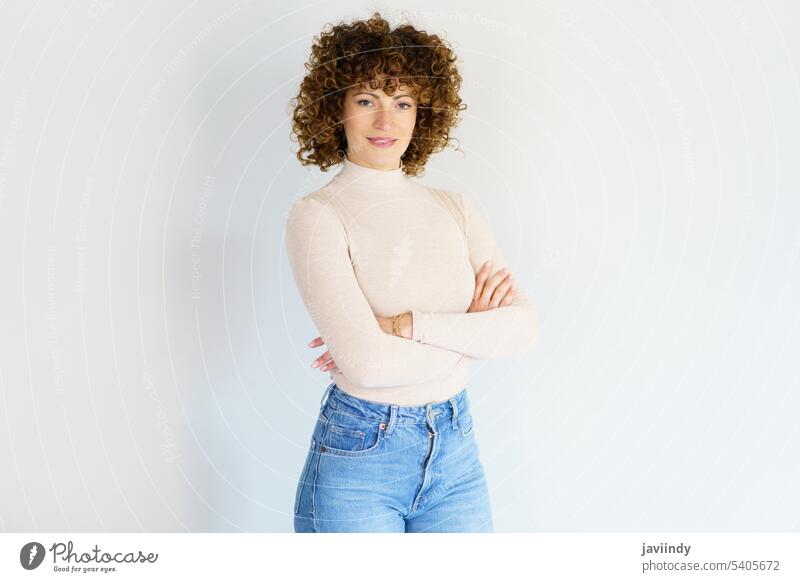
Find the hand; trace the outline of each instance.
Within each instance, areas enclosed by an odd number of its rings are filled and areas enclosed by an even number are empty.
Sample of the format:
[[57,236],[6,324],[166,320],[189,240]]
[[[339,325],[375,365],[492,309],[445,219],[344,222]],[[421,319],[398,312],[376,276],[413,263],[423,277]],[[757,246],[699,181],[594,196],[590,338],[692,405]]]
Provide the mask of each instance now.
[[[312,362],[311,367],[316,368],[320,366],[320,371],[327,371],[332,369],[335,371],[339,372],[339,370],[329,351],[329,350]],[[324,344],[324,340],[320,336],[311,341],[307,346],[312,348],[320,346]]]
[[476,275],[476,284],[472,302],[467,312],[480,312],[511,304],[516,291],[516,286],[510,272],[506,269],[502,269],[490,276],[489,275],[491,264],[487,261]]
[[[319,371],[325,371],[332,370],[340,372],[329,350],[312,362],[311,367],[315,368],[319,367]],[[412,315],[409,311],[401,315],[400,322],[400,331],[403,337],[407,339],[411,339],[413,331],[413,326]],[[382,330],[388,334],[392,335],[392,318],[379,316],[375,316]],[[312,348],[324,345],[324,341],[320,335],[308,344],[308,347]]]

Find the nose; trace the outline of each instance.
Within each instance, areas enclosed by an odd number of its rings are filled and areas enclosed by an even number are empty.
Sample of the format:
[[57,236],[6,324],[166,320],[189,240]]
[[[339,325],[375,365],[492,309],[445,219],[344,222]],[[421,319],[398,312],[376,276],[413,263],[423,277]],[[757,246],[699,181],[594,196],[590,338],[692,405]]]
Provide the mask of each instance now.
[[390,118],[390,112],[386,111],[386,110],[382,108],[375,111],[374,127],[378,130],[382,131],[386,131],[391,127]]

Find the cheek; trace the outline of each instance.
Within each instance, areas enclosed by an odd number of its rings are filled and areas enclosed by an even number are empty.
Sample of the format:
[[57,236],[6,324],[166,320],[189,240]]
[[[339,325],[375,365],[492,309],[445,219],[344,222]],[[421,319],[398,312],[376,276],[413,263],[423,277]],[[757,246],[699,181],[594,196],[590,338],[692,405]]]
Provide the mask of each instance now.
[[411,114],[413,115],[409,115],[409,119],[407,121],[406,127],[406,131],[407,135],[411,136],[416,125],[416,118],[417,118],[416,114]]
[[370,130],[371,122],[369,115],[364,115],[363,111],[351,110],[348,116],[346,124],[351,131],[361,133],[367,132]]

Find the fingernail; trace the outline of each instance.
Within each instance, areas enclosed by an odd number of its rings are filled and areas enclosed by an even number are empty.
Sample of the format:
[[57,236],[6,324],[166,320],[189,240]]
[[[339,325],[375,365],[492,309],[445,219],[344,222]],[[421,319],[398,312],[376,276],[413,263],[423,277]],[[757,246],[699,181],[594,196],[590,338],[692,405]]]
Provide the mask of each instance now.
[[311,365],[312,368],[317,366],[317,362],[313,362]]
[[314,340],[313,340],[307,344],[307,347],[311,347],[313,343]]
[[487,261],[485,264],[486,269],[487,268],[490,268],[492,265],[491,261]]

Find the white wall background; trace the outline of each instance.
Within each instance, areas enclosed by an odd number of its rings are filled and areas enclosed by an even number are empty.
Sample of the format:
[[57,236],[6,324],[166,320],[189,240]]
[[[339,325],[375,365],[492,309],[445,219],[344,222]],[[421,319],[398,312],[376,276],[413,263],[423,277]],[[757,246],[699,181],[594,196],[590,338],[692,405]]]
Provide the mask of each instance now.
[[476,365],[470,390],[498,531],[797,531],[800,524],[800,397],[798,292],[800,288],[800,180],[796,165],[800,147],[799,8],[789,0],[689,2],[582,1],[389,3],[197,1],[141,2],[86,0],[71,2],[5,2],[0,30],[0,529],[9,531],[290,531],[293,495],[327,375],[308,367],[318,351],[304,347],[316,334],[295,289],[282,245],[285,210],[294,199],[326,183],[332,175],[299,166],[289,141],[288,102],[296,91],[313,37],[330,21],[368,16],[375,7],[396,24],[404,9],[417,26],[446,35],[460,56],[467,110],[456,134],[464,151],[435,155],[423,181],[463,191],[485,210],[516,276],[539,306],[542,342],[532,355]]

